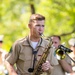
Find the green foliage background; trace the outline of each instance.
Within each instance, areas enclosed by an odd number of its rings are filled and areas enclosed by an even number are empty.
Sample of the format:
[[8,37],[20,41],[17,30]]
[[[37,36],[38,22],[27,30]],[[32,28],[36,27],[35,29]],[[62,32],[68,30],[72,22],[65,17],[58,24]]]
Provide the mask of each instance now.
[[30,1],[32,5],[33,4],[35,8],[35,12],[38,13],[39,13],[45,16],[46,18],[46,26],[44,34],[46,36],[50,36],[55,34],[56,35],[60,35],[62,39],[62,42],[65,42],[68,47],[68,40],[73,37],[75,37],[75,0],[1,0],[0,3],[0,34],[3,34],[4,36],[4,41],[3,48],[7,50],[8,52],[10,48],[15,40],[19,39],[19,38],[27,36],[29,31],[28,26],[27,26],[29,18],[31,14],[30,3]]

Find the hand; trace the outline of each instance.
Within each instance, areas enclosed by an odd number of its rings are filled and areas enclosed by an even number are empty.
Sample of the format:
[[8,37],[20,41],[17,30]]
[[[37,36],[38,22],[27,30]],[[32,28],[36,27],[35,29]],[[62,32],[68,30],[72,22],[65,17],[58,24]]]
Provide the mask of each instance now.
[[43,71],[47,71],[53,68],[50,64],[49,60],[48,62],[47,60],[46,62],[42,64],[42,67]]
[[17,73],[13,72],[11,73],[8,74],[10,75],[19,75]]
[[75,75],[75,72],[74,72],[69,75]]

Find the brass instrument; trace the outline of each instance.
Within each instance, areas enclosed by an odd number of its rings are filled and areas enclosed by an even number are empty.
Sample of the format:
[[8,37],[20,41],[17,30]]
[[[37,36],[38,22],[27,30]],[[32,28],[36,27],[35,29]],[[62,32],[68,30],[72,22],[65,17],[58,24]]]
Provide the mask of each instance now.
[[71,53],[72,51],[72,50],[62,45],[59,45],[57,50],[55,51],[56,55],[60,57],[59,59],[64,59],[66,57],[66,53]]
[[[53,41],[51,41],[43,53],[40,59],[35,67],[32,75],[38,75],[42,74],[43,71],[41,67],[44,62],[45,62],[47,57],[49,53],[49,49],[51,48],[52,42]],[[50,39],[49,38],[49,40],[50,40]]]

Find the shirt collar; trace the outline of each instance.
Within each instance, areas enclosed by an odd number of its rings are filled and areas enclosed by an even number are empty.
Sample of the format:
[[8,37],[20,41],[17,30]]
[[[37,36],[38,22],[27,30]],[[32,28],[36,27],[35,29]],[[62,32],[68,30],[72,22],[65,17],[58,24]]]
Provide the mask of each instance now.
[[[23,45],[29,45],[30,42],[30,46],[31,44],[30,39],[27,37],[26,37],[23,42]],[[41,38],[40,41],[39,41],[37,46],[45,47],[44,41],[43,38],[41,42]],[[29,43],[28,42],[29,40]],[[41,43],[41,44],[40,45],[40,43]]]

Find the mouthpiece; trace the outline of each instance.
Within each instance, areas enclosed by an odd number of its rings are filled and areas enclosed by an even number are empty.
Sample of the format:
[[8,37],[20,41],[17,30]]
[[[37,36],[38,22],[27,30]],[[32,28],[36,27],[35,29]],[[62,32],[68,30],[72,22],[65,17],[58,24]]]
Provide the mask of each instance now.
[[43,33],[39,33],[40,36],[43,36]]

